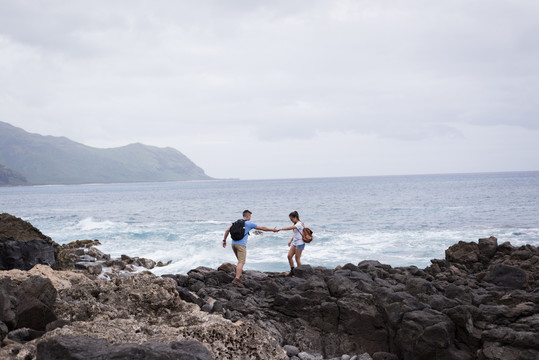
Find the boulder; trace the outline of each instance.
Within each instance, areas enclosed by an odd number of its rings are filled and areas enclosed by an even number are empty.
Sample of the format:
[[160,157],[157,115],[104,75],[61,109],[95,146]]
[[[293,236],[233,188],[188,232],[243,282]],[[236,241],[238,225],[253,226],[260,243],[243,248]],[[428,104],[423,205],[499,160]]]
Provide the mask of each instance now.
[[306,278],[313,274],[314,272],[313,268],[309,265],[302,265],[297,267],[295,267],[293,272],[294,276],[298,277],[299,278]]
[[355,358],[353,357],[349,360],[373,360],[373,359],[368,353],[364,353],[360,355],[355,357]]
[[67,336],[53,338],[40,342],[37,347],[37,358],[41,360],[74,359],[127,360],[135,359],[156,360],[183,360],[210,360],[214,359],[210,352],[201,343],[194,340],[185,340],[168,344],[149,342],[140,344],[128,343],[109,345],[106,340],[100,339],[96,339],[85,336]]
[[297,347],[290,345],[286,345],[282,348],[286,351],[287,356],[290,357],[297,356],[300,352],[300,351]]
[[7,326],[4,322],[0,321],[0,343],[2,342],[7,335],[9,331],[8,327]]
[[479,261],[479,244],[472,242],[468,242],[458,241],[460,242],[449,247],[445,252],[446,260],[453,263],[457,263],[467,265],[469,266]]
[[235,274],[236,270],[236,266],[230,263],[222,263],[218,268],[219,271],[223,271],[223,272]]
[[40,239],[56,247],[60,245],[53,242],[51,238],[45,235],[40,231],[29,223],[23,220],[22,219],[6,213],[2,213],[0,216],[0,241],[11,239],[22,242],[31,240]]
[[59,245],[28,222],[7,213],[2,213],[0,216],[0,270],[19,269],[28,270],[37,264],[43,264],[54,265],[56,256],[60,249]]
[[55,263],[55,248],[49,243],[46,240],[38,239],[23,241],[17,241],[13,239],[9,239],[5,240],[0,240],[0,270],[9,270],[14,269],[29,270],[37,264],[45,264],[53,267]]
[[26,328],[21,328],[12,331],[7,335],[8,339],[16,342],[22,344],[33,340],[41,337],[44,333],[44,331],[37,330]]
[[57,319],[53,309],[57,292],[49,279],[42,278],[37,276],[33,276],[21,284],[17,290],[18,305],[16,309],[17,313],[17,327],[22,328],[27,328],[40,331],[45,331],[47,324]]
[[[138,273],[127,277],[116,278],[110,281],[98,280],[76,284],[58,291],[59,300],[55,307],[58,317],[64,319],[72,319],[72,323],[65,323],[44,335],[40,342],[53,338],[57,339],[70,336],[85,336],[106,339],[108,343],[118,344],[135,342],[140,343],[156,341],[167,344],[186,338],[192,338],[202,343],[215,358],[241,358],[286,359],[285,353],[275,339],[257,325],[243,322],[233,323],[218,316],[202,312],[197,306],[182,301],[177,291],[178,285],[174,278]],[[200,298],[200,306],[209,305],[209,301]],[[215,314],[218,301],[213,301],[213,311]],[[246,342],[252,346],[245,346]]]
[[394,354],[385,352],[377,352],[372,355],[372,359],[375,360],[398,360],[398,356]]
[[57,319],[53,309],[57,292],[50,280],[36,276],[32,276],[18,285],[9,278],[0,279],[0,322],[4,323],[9,330],[14,330],[20,328],[27,328],[39,331],[44,331],[47,324]]
[[522,289],[526,288],[527,284],[527,273],[518,267],[504,264],[496,264],[489,270],[483,280],[484,281],[500,286],[508,288],[517,289]]
[[102,264],[94,262],[81,261],[75,263],[75,268],[78,269],[86,270],[89,274],[94,275],[100,275],[103,270]]
[[481,254],[485,259],[490,260],[495,254],[497,250],[498,245],[497,244],[497,238],[492,236],[488,238],[482,238],[478,240],[479,244],[479,250]]
[[12,330],[16,328],[17,322],[17,316],[16,309],[18,301],[15,295],[17,285],[9,278],[2,278],[0,281],[0,322],[4,323],[7,327],[7,328]]
[[[363,354],[350,357],[382,359],[451,359],[455,360],[490,359],[539,359],[538,331],[539,327],[539,250],[531,245],[515,248],[507,242],[497,246],[497,239],[479,239],[479,244],[461,242],[446,249],[446,260],[432,260],[432,265],[424,270],[413,266],[394,268],[374,260],[360,261],[357,266],[352,263],[333,269],[304,265],[297,268],[293,277],[279,273],[244,272],[242,280],[246,287],[240,288],[230,283],[235,269],[231,264],[214,269],[200,266],[186,274],[171,274],[158,277],[151,274],[121,274],[120,267],[131,268],[139,259],[126,256],[121,260],[109,261],[91,248],[74,248],[66,252],[67,258],[79,261],[85,257],[93,264],[109,263],[119,275],[110,277],[111,281],[93,280],[89,273],[55,272],[45,265],[37,265],[29,271],[13,270],[0,273],[0,337],[4,337],[4,347],[0,348],[0,358],[7,358],[16,353],[18,358],[45,358],[41,350],[75,351],[72,356],[83,358],[90,355],[84,351],[94,348],[94,356],[104,350],[118,358],[142,356],[149,359],[159,353],[166,359],[176,342],[192,338],[203,344],[214,358],[301,359],[341,359],[349,354]],[[50,278],[50,284],[31,275]],[[50,319],[43,314],[53,308]]]

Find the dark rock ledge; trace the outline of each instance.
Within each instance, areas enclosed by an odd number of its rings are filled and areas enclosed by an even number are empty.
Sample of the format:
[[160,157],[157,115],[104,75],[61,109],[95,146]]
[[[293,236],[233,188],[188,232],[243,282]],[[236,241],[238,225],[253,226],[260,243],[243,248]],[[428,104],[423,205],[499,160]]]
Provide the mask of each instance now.
[[[291,345],[309,353],[311,357],[299,356],[300,359],[314,359],[313,353],[321,354],[318,358],[332,358],[344,354],[369,354],[375,359],[539,359],[539,250],[529,245],[515,248],[508,243],[498,245],[495,237],[468,243],[460,242],[446,249],[446,260],[432,260],[432,265],[422,270],[414,266],[397,268],[370,260],[331,269],[305,265],[296,269],[294,278],[278,273],[245,272],[244,278],[245,289],[228,284],[232,280],[234,265],[224,264],[217,270],[202,267],[192,270],[186,275],[164,275],[176,280],[181,299],[197,304],[204,311],[222,314],[225,318],[235,321],[246,319],[268,331],[281,344]],[[297,357],[295,351],[289,352],[292,358]]]
[[110,255],[102,253],[96,246],[100,245],[99,240],[78,240],[62,245],[58,244],[29,223],[21,219],[3,212],[0,216],[0,270],[9,270],[14,269],[29,270],[38,264],[48,265],[56,270],[64,270],[79,271],[91,278],[111,279],[120,276],[125,276],[131,273],[168,265],[169,263],[156,262],[150,259],[135,257],[124,255],[117,259],[111,259]]
[[[145,272],[130,274],[120,268],[134,263],[152,265],[151,261],[124,257],[118,271],[103,278],[103,271],[82,270],[56,271],[49,266],[81,268],[81,256],[90,256],[104,264],[112,260],[92,251],[95,243],[85,242],[55,249],[54,264],[39,262],[26,272],[27,263],[18,270],[0,271],[0,359],[342,359],[420,359],[539,359],[539,249],[529,245],[516,248],[492,237],[469,243],[460,242],[447,249],[445,260],[432,260],[432,265],[424,269],[413,267],[395,268],[370,260],[331,269],[305,265],[297,268],[293,277],[280,273],[245,272],[243,281],[246,287],[239,288],[231,284],[235,266],[225,263],[217,269],[199,267],[184,275],[173,274],[160,277]],[[18,241],[11,234],[8,241]]]

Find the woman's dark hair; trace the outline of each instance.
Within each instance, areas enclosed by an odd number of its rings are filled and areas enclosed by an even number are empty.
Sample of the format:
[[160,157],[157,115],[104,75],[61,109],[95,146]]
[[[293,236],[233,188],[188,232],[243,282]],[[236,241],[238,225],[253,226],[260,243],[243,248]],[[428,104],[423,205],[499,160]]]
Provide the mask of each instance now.
[[296,211],[294,211],[290,213],[289,216],[289,217],[296,218],[299,220],[299,213]]

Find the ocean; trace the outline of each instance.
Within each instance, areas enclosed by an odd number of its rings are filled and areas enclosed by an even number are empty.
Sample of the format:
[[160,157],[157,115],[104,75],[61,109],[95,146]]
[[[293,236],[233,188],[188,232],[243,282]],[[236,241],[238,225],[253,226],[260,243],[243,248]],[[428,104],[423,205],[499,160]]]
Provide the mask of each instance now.
[[[496,236],[499,243],[508,241],[517,246],[526,244],[539,245],[539,172],[399,176],[235,181],[231,180],[180,182],[11,187],[0,188],[0,212],[6,212],[28,221],[60,244],[82,239],[98,239],[102,244],[99,249],[116,257],[124,254],[168,262],[172,261],[170,265],[152,270],[155,274],[184,273],[199,266],[217,267],[224,262],[236,263],[230,245],[222,249],[223,231],[247,209],[253,212],[252,221],[261,226],[283,227],[292,225],[287,214],[296,209],[302,221],[314,231],[314,241],[306,246],[302,256],[303,264],[331,267],[373,259],[395,267],[413,265],[423,268],[430,264],[430,259],[444,259],[444,249],[459,241],[476,241],[480,238]],[[253,235],[249,237],[246,270],[283,271],[289,269],[286,257],[291,231]]]

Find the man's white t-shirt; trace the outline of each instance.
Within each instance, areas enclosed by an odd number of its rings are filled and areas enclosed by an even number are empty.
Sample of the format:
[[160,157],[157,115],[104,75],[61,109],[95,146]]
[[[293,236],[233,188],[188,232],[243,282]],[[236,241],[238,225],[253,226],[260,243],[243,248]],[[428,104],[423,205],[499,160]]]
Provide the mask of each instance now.
[[302,235],[304,227],[303,223],[302,223],[298,221],[294,226],[295,226],[295,229],[293,231],[293,240],[292,245],[296,246],[297,245],[301,245],[305,244],[305,243],[302,238]]

